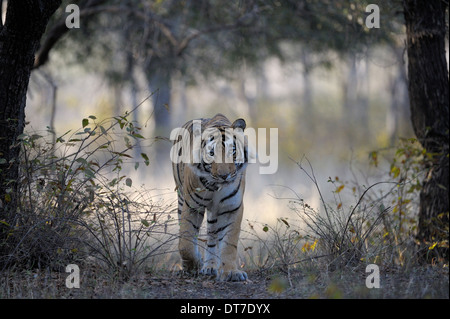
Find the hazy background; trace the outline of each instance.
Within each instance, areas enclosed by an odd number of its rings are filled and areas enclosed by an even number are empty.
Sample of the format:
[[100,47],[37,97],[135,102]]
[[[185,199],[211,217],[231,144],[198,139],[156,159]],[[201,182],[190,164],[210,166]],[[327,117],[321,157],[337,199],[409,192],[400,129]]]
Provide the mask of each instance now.
[[[154,194],[172,200],[176,197],[169,159],[170,143],[154,137],[168,137],[170,130],[192,119],[212,116],[220,111],[232,121],[242,116],[252,128],[278,128],[279,144],[277,173],[270,175],[259,175],[257,163],[248,167],[245,203],[245,218],[265,222],[290,214],[285,201],[276,198],[294,197],[293,190],[314,207],[319,207],[319,197],[311,182],[295,163],[305,156],[310,161],[323,195],[331,200],[336,186],[328,182],[329,177],[364,183],[370,175],[372,180],[382,179],[383,168],[369,166],[369,152],[395,146],[399,137],[413,137],[410,121],[405,67],[404,34],[401,15],[395,12],[395,4],[381,4],[381,29],[368,29],[365,25],[365,1],[304,1],[282,3],[270,1],[229,2],[151,1],[104,1],[96,15],[81,16],[79,29],[70,30],[51,51],[50,61],[32,73],[26,109],[27,131],[44,132],[51,127],[58,136],[69,130],[79,130],[83,118],[93,115],[99,120],[122,114],[143,102],[133,115],[146,139],[134,148],[137,155],[125,169],[136,187],[142,184]],[[194,34],[192,30],[207,30],[190,42],[180,56],[174,54],[170,34],[179,42]],[[147,152],[151,164],[134,169],[135,161],[143,162],[140,152]],[[155,20],[139,21],[139,14],[155,14]],[[228,30],[226,26],[242,20],[245,27]],[[55,15],[54,24],[68,16],[61,10]],[[221,31],[210,32],[215,25],[224,27]],[[130,9],[119,12],[120,6]]]

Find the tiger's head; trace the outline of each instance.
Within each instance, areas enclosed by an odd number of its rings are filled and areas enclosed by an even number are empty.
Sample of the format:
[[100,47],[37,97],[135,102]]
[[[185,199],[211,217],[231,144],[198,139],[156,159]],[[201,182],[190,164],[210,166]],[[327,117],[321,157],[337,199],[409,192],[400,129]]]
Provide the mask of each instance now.
[[[233,181],[246,166],[248,162],[247,153],[247,146],[243,132],[246,126],[245,120],[241,119],[236,120],[231,124],[226,117],[219,114],[202,126],[200,149],[194,149],[194,154],[198,154],[197,163],[193,165],[197,175],[204,177],[216,183],[228,183]],[[194,131],[194,136],[201,133]]]

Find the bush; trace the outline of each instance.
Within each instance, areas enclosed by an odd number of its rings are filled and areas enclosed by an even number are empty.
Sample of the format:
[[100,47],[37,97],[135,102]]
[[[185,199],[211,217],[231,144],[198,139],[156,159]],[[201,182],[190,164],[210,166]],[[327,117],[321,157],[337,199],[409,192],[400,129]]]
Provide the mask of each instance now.
[[[305,157],[297,164],[301,171],[311,180],[319,195],[321,207],[317,209],[310,206],[292,189],[293,196],[289,199],[289,207],[296,215],[277,219],[275,226],[251,222],[249,233],[256,238],[253,243],[249,242],[245,250],[253,264],[264,269],[276,267],[289,274],[291,268],[317,259],[326,260],[326,270],[342,269],[347,267],[354,268],[371,263],[388,267],[401,267],[407,265],[418,265],[418,249],[416,238],[418,219],[419,195],[426,169],[434,156],[422,149],[415,139],[401,139],[399,145],[394,151],[390,150],[371,152],[369,157],[371,166],[381,172],[381,176],[364,176],[364,182],[358,181],[355,173],[353,182],[343,181],[338,177],[327,179],[334,187],[333,193],[334,201],[325,200],[311,164]],[[427,250],[431,253],[435,247],[448,247],[448,226],[442,227],[444,235],[428,245]],[[260,242],[259,253],[254,252]],[[368,182],[375,177],[379,182]]]
[[[48,130],[44,136],[36,133],[20,135],[19,142],[22,148],[19,187],[20,191],[18,211],[0,222],[7,235],[4,241],[0,243],[2,250],[7,252],[4,256],[0,256],[0,269],[13,266],[26,268],[45,267],[60,269],[70,263],[83,260],[88,256],[94,257],[115,274],[127,276],[151,256],[161,252],[157,250],[175,237],[167,233],[167,227],[174,220],[169,217],[170,205],[155,201],[146,196],[146,191],[133,190],[132,181],[125,173],[123,165],[133,163],[136,170],[141,162],[149,166],[148,156],[142,152],[140,159],[133,159],[130,154],[137,141],[142,140],[143,136],[139,134],[140,128],[128,120],[129,112],[124,115],[98,122],[94,115],[82,120],[82,128],[74,132],[69,131],[58,137]],[[155,239],[157,244],[151,243],[150,238]]]

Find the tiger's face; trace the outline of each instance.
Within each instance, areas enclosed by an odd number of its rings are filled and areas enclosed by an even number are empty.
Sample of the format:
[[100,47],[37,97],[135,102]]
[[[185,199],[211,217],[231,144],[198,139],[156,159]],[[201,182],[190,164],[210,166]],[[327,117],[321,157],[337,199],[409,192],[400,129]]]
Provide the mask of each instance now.
[[234,181],[239,172],[247,165],[246,148],[243,132],[246,124],[244,120],[240,119],[234,122],[231,126],[211,127],[205,129],[202,134],[202,140],[200,152],[201,161],[195,166],[197,174],[217,183],[228,183]]

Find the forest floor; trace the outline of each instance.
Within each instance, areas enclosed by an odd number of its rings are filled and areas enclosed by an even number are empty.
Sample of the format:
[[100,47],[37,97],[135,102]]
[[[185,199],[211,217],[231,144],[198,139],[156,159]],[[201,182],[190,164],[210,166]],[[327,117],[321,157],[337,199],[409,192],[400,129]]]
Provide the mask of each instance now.
[[287,273],[280,270],[248,270],[249,280],[244,282],[219,282],[207,277],[182,275],[178,273],[162,270],[143,273],[125,281],[114,279],[93,269],[86,271],[80,270],[80,288],[66,288],[66,280],[69,274],[64,272],[30,271],[11,272],[0,274],[0,299],[10,298],[41,299],[102,299],[106,298],[129,299],[266,299],[329,299],[352,298],[373,299],[396,298],[433,298],[449,298],[449,276],[448,267],[425,266],[408,269],[380,269],[380,288],[367,289],[365,268],[325,271],[318,269],[292,269]]

